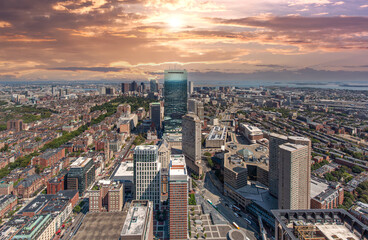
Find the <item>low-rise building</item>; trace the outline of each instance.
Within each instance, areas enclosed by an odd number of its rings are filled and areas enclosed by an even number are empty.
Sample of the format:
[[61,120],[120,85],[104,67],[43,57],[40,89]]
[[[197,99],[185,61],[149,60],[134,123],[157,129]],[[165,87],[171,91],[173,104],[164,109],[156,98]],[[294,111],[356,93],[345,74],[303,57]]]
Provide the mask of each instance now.
[[65,157],[65,149],[63,148],[57,148],[55,149],[48,149],[47,151],[40,155],[33,158],[32,161],[32,165],[39,165],[43,167],[53,166],[53,165],[61,159]]
[[257,127],[242,123],[239,126],[239,130],[242,135],[249,140],[250,143],[256,143],[257,140],[259,140],[263,139],[263,134],[262,130],[261,130]]
[[134,200],[131,204],[122,229],[119,240],[153,240],[153,205],[151,201],[145,200]]
[[211,130],[207,138],[206,137],[205,146],[207,148],[220,148],[225,145],[226,141],[227,132],[227,128],[226,127],[218,126],[214,126]]
[[28,223],[11,239],[13,239],[18,240],[16,239],[23,240],[32,240],[36,239],[43,240],[47,240],[52,239],[56,231],[55,224],[56,220],[55,216],[51,214],[47,214],[45,215],[39,215],[32,217]]
[[329,182],[313,177],[311,179],[311,208],[314,209],[331,209],[336,208],[343,203],[344,197],[344,190],[340,184],[336,183],[327,183]]
[[30,197],[38,190],[43,186],[43,181],[41,176],[37,174],[34,174],[21,181],[15,186],[14,190],[14,194],[19,197],[25,198],[29,198]]
[[1,217],[5,216],[5,214],[11,210],[17,205],[18,201],[17,202],[17,197],[13,195],[0,195],[0,215]]

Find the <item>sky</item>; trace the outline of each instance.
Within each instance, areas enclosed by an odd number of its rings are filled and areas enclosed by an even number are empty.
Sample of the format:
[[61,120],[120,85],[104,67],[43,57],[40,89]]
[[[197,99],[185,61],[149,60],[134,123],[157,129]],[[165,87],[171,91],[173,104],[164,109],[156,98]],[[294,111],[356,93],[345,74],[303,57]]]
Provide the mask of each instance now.
[[170,0],[31,0],[0,0],[0,81],[31,81],[100,80],[115,81],[161,79],[164,69],[176,68],[187,69],[192,81],[270,80],[341,81],[364,80],[368,82],[368,0]]

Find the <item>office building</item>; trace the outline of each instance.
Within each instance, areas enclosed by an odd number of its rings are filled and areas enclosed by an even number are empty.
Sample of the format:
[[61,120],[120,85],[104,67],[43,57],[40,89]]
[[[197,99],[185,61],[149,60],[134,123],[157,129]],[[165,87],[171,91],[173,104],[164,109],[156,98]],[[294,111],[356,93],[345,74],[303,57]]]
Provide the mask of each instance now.
[[120,165],[114,172],[111,179],[114,181],[122,183],[124,187],[124,192],[125,196],[133,197],[131,196],[134,195],[134,166],[133,161],[125,161],[120,163]]
[[152,145],[141,145],[135,147],[133,156],[134,160],[134,172],[135,194],[135,200],[148,200],[153,202],[155,210],[160,206],[160,171],[161,165],[158,159],[158,146]]
[[182,145],[182,151],[186,158],[186,163],[189,168],[197,174],[202,171],[200,170],[201,154],[201,122],[198,116],[192,113],[188,113],[183,118],[183,122]]
[[85,191],[94,183],[95,179],[95,166],[93,162],[92,158],[80,157],[70,165],[70,169],[67,175],[67,189],[70,190],[78,190],[80,195],[82,196]]
[[204,120],[204,107],[202,102],[198,100],[194,99],[189,99],[188,102],[188,113],[193,113],[199,117],[201,121]]
[[290,209],[294,210],[301,209],[310,209],[310,193],[308,192],[310,189],[310,177],[306,176],[307,168],[310,168],[308,157],[309,150],[307,146],[289,143],[284,144],[279,146],[279,170],[278,203],[279,209]]
[[115,88],[110,87],[106,87],[106,95],[114,95],[115,93]]
[[150,82],[150,92],[154,93],[157,92],[158,92],[158,81],[155,79],[151,79]]
[[362,223],[348,212],[342,209],[326,209],[322,210],[316,209],[311,210],[273,210],[272,212],[275,218],[275,240],[330,240],[334,239],[339,240],[368,240],[368,227]]
[[261,130],[257,127],[242,123],[239,126],[239,130],[242,135],[252,144],[256,143],[257,140],[259,140],[263,139],[263,134],[262,130]]
[[160,102],[156,102],[154,103],[150,103],[150,118],[152,123],[156,130],[157,128],[158,130],[162,128],[161,107],[161,103]]
[[189,86],[188,93],[191,94],[193,93],[194,89],[194,83],[191,81],[189,81]]
[[188,213],[188,177],[186,168],[185,159],[184,155],[172,155],[171,158],[169,172],[169,233],[170,239],[180,240],[184,240],[188,239],[188,221],[187,217]]
[[168,143],[164,138],[159,144],[158,147],[158,155],[159,161],[161,164],[161,168],[165,168],[168,169],[169,167],[170,160],[171,150]]
[[124,190],[123,185],[119,183],[112,182],[109,180],[100,180],[94,187],[93,189],[88,191],[89,195],[89,208],[90,212],[115,212],[122,211],[124,200],[123,192]]
[[181,132],[182,122],[182,117],[186,114],[187,110],[187,70],[165,70],[164,75],[164,109],[165,116],[164,123],[164,128],[165,132]]
[[121,83],[121,91],[124,95],[125,94],[129,93],[130,89],[130,84],[128,83]]
[[211,130],[205,141],[205,147],[208,148],[220,148],[225,145],[226,141],[227,131],[227,127],[218,126],[214,126]]
[[278,163],[278,159],[279,145],[281,145],[288,142],[288,137],[286,136],[274,133],[271,133],[269,139],[269,167],[270,171],[269,172],[269,188],[270,194],[277,198],[278,194],[278,185],[279,175],[278,168],[279,170]]
[[134,82],[130,83],[130,91],[135,92],[138,90],[138,85],[136,81],[132,81]]
[[151,201],[145,200],[134,200],[131,204],[125,219],[123,227],[120,236],[119,240],[153,240],[153,205]]

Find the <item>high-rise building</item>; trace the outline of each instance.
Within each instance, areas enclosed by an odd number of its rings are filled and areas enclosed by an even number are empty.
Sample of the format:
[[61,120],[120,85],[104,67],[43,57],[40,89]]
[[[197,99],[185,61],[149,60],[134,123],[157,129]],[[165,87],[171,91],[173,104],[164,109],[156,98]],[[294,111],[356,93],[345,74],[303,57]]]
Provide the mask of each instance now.
[[130,91],[130,87],[129,83],[121,83],[121,90],[123,94],[125,94],[129,92]]
[[83,195],[84,191],[88,189],[95,180],[95,166],[93,162],[92,158],[80,157],[70,165],[70,169],[67,175],[67,189],[70,190],[78,190],[80,195]]
[[51,90],[52,96],[58,95],[57,94],[57,87],[56,86],[52,86]]
[[145,83],[143,82],[141,82],[140,89],[142,93],[145,92]]
[[186,168],[185,163],[185,159],[184,155],[172,155],[171,158],[169,172],[169,231],[170,239],[180,240],[184,240],[188,239],[188,221],[187,217],[188,207],[188,177]]
[[106,95],[114,95],[115,93],[115,88],[110,87],[106,87]]
[[189,81],[189,89],[188,93],[191,94],[193,93],[194,89],[194,83],[191,81]]
[[141,145],[135,147],[133,156],[134,160],[134,172],[135,194],[135,200],[151,200],[154,204],[154,208],[157,209],[160,205],[160,171],[161,165],[158,158],[158,146],[154,145]]
[[274,133],[270,133],[269,144],[269,170],[270,168],[269,175],[269,193],[277,198],[278,194],[278,187],[279,173],[278,168],[279,170],[278,163],[278,158],[279,146],[283,144],[288,142],[288,137],[286,136]]
[[[279,175],[281,170],[280,167],[280,150],[279,146],[286,143],[290,143],[307,146],[308,150],[307,157],[305,161],[306,165],[310,166],[311,162],[311,141],[307,138],[295,136],[285,136],[280,134],[272,133],[269,139],[269,170],[270,168],[269,175],[269,188],[270,194],[277,198],[280,191],[279,186]],[[311,186],[310,188],[311,177],[310,179],[311,174],[310,167],[306,167],[300,174],[300,177],[306,180],[307,184],[307,188],[306,191],[308,195],[308,198],[310,198],[310,192]],[[308,207],[311,205],[308,201]]]
[[161,164],[161,168],[169,168],[170,159],[171,151],[168,143],[165,139],[161,141],[158,146],[158,153],[159,161]]
[[151,79],[150,82],[150,92],[154,92],[152,93],[158,92],[158,81],[155,79]]
[[130,91],[134,91],[133,92],[138,90],[138,85],[136,81],[133,81],[130,85]]
[[191,112],[198,116],[201,119],[199,120],[204,120],[204,107],[202,102],[198,100],[194,99],[189,99],[188,102],[188,112]]
[[181,132],[182,119],[183,115],[185,115],[187,111],[187,70],[165,70],[164,75],[164,96],[165,104],[164,108],[165,113],[164,128],[165,132]]
[[310,167],[308,159],[309,151],[308,146],[290,143],[286,143],[279,146],[279,160],[278,205],[278,209],[289,209],[293,210],[302,209],[310,209],[310,193],[308,192],[310,189],[310,175],[309,179],[306,173]]
[[182,149],[187,161],[187,166],[192,170],[197,173],[201,171],[196,167],[199,167],[201,160],[201,122],[198,116],[192,113],[187,113],[183,118],[183,122],[182,145]]
[[161,109],[161,104],[160,102],[156,102],[154,103],[150,103],[150,116],[151,120],[154,125],[156,129],[161,129],[162,127]]

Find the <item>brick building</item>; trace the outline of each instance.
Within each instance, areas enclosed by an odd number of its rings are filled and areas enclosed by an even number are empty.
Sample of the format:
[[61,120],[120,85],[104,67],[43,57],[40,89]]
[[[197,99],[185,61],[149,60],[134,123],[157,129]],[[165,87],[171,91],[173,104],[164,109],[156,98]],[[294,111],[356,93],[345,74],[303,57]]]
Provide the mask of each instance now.
[[38,190],[43,186],[43,181],[41,176],[36,174],[34,174],[21,181],[15,186],[14,190],[14,194],[19,197],[25,198],[29,198],[30,197]]
[[52,166],[61,159],[65,157],[65,149],[63,148],[59,148],[55,149],[50,149],[38,156],[33,158],[32,160],[32,164],[35,165],[39,165],[45,167]]

